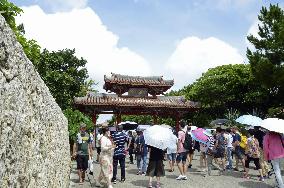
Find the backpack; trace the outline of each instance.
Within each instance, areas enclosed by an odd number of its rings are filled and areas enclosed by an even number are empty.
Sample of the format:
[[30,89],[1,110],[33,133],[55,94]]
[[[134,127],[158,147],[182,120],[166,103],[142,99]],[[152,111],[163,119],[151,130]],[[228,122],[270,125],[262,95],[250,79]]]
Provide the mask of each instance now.
[[217,149],[222,150],[225,148],[226,140],[226,138],[222,135],[220,135],[216,138],[218,141]]
[[185,139],[183,145],[184,149],[188,150],[192,150],[193,146],[193,142],[192,138],[190,134],[187,133],[189,132],[185,132]]
[[136,146],[134,150],[134,153],[140,155],[143,153],[143,147],[141,138],[140,135],[137,139],[138,144],[137,142],[136,145]]
[[240,147],[244,149],[247,147],[247,137],[245,136],[240,133],[241,140],[240,143]]

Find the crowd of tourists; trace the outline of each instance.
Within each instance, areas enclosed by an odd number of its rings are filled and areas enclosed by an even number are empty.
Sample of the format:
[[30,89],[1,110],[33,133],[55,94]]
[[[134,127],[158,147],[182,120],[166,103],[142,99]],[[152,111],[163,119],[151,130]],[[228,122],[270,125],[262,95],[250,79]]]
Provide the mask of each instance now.
[[[129,155],[130,164],[136,163],[137,169],[137,175],[144,175],[149,177],[149,188],[153,187],[152,182],[154,177],[156,177],[156,183],[155,187],[161,187],[160,178],[165,175],[165,166],[168,166],[168,173],[175,172],[177,166],[180,175],[175,180],[187,180],[187,174],[188,168],[192,168],[192,160],[196,151],[200,152],[200,171],[204,172],[204,177],[210,176],[213,170],[217,170],[219,175],[222,175],[228,171],[234,170],[243,173],[243,179],[250,179],[250,164],[253,160],[255,166],[254,170],[257,170],[259,174],[259,181],[263,181],[275,173],[275,179],[278,187],[284,188],[283,180],[281,176],[280,159],[284,158],[284,138],[282,134],[261,130],[258,126],[243,133],[236,127],[224,129],[217,127],[215,131],[207,131],[203,133],[208,135],[207,143],[203,143],[196,141],[191,135],[192,124],[182,120],[179,125],[179,129],[176,133],[173,129],[176,139],[176,147],[170,148],[163,150],[147,145],[146,145],[142,130],[137,130],[134,132],[129,131],[128,134],[124,133],[122,126],[117,126],[117,131],[111,134],[107,127],[103,127],[98,134],[94,135],[94,139],[86,131],[86,126],[82,124],[73,149],[73,155],[77,161],[77,166],[80,183],[84,181],[86,171],[88,167],[88,161],[93,158],[93,150],[95,145],[97,151],[96,160],[100,165],[101,169],[98,177],[96,177],[96,186],[101,187],[105,185],[110,188],[117,183],[117,169],[119,164],[121,169],[120,182],[126,181],[125,164],[125,160]],[[97,141],[96,144],[92,144],[93,140]],[[235,161],[235,166],[233,166],[233,158]],[[168,164],[164,162],[168,159]]]

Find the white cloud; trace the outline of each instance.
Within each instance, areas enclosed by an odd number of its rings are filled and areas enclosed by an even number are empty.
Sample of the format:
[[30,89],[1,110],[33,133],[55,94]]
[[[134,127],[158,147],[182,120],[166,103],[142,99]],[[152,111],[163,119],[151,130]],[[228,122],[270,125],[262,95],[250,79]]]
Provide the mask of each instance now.
[[[103,75],[108,75],[112,72],[123,74],[144,76],[155,75],[158,73],[165,72],[164,79],[175,79],[175,87],[172,89],[179,89],[184,86],[195,81],[204,72],[208,69],[220,65],[242,63],[243,59],[239,54],[237,50],[221,40],[214,38],[200,39],[196,37],[189,37],[185,38],[178,43],[176,49],[164,65],[154,66],[145,60],[142,56],[126,47],[118,47],[119,37],[107,29],[98,16],[91,8],[77,9],[67,12],[59,12],[51,14],[47,14],[38,6],[32,6],[30,7],[22,7],[24,13],[16,19],[18,23],[24,23],[26,32],[26,37],[38,41],[41,47],[51,50],[58,50],[67,48],[76,49],[76,56],[85,58],[88,61],[87,68],[91,78],[99,82],[98,90],[102,91],[103,79]],[[99,122],[105,121],[110,116],[100,116]],[[150,70],[155,67],[159,67],[159,70]]]
[[87,6],[88,0],[40,0],[37,2],[41,2],[46,5],[54,12],[60,11],[60,12],[64,11],[68,11],[74,9],[78,9],[85,8]]
[[150,75],[151,71],[150,67],[145,59],[138,54],[125,47],[121,48],[117,47],[119,37],[108,30],[94,11],[90,8],[80,9],[74,9],[70,12],[47,14],[38,6],[33,6],[29,7],[23,7],[24,13],[16,19],[18,23],[24,23],[27,38],[35,39],[40,45],[40,46],[49,50],[58,50],[67,48],[71,49],[76,48],[76,56],[85,58],[88,62],[87,66],[90,77],[100,82],[98,87],[102,92],[103,78],[104,73],[109,76],[111,72],[131,75]]
[[180,88],[193,82],[209,69],[220,65],[231,64],[238,64],[243,63],[243,57],[239,54],[237,50],[228,44],[216,38],[212,37],[205,39],[201,39],[197,37],[188,37],[182,40],[181,40],[176,49],[171,56],[166,64],[166,68],[168,72],[168,75],[172,75],[175,79],[175,88]]
[[[257,20],[255,21],[254,21],[252,25],[250,27],[248,31],[246,36],[252,35],[259,39],[260,39],[260,36],[258,34],[259,28],[258,30],[258,25],[262,23],[258,20]],[[249,49],[255,49],[253,45],[247,40],[247,37],[246,40],[246,44]]]

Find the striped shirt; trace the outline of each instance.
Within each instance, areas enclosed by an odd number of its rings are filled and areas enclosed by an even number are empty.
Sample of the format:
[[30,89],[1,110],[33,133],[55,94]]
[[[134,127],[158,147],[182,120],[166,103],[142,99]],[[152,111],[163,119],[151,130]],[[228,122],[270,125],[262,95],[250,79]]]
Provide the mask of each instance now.
[[127,140],[127,135],[125,133],[121,132],[114,132],[112,136],[113,140],[114,144],[115,142],[116,147],[114,151],[114,156],[118,156],[125,155],[125,144]]
[[207,149],[205,150],[211,149],[212,151],[215,145],[215,140],[213,136],[209,136],[206,143],[207,145]]

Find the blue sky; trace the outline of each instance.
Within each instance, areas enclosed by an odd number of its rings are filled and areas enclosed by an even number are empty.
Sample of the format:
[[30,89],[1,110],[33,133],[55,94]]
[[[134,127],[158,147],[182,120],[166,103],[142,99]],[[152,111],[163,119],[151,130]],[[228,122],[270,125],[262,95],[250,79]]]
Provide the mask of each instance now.
[[[168,54],[175,49],[175,42],[187,36],[197,36],[201,38],[206,38],[212,36],[216,37],[226,42],[239,49],[241,54],[245,55],[246,44],[245,39],[248,29],[256,19],[261,6],[266,6],[270,3],[281,3],[281,1],[249,0],[180,0],[175,1],[171,0],[90,0],[87,3],[100,17],[104,24],[113,32],[117,34],[120,38],[118,46],[127,46],[148,58],[157,61],[161,61],[166,60]],[[48,13],[56,12],[52,5],[51,1],[37,0],[30,1],[16,0],[12,0],[16,5],[23,6],[38,4],[42,9]],[[61,4],[61,10],[67,11],[68,7],[65,9]]]
[[147,76],[154,75],[164,75],[166,79],[175,79],[174,89],[179,89],[186,85],[191,84],[210,68],[226,64],[238,64],[247,62],[245,54],[248,45],[246,38],[248,32],[257,34],[257,16],[262,6],[279,3],[283,8],[283,0],[274,0],[270,1],[264,0],[28,0],[11,0],[23,9],[24,13],[15,20],[19,23],[24,23],[27,38],[34,39],[44,48],[51,50],[57,50],[65,48],[75,48],[77,56],[85,58],[88,62],[87,67],[91,78],[99,82],[97,90],[102,91],[103,75],[108,75],[112,72],[123,74]]

